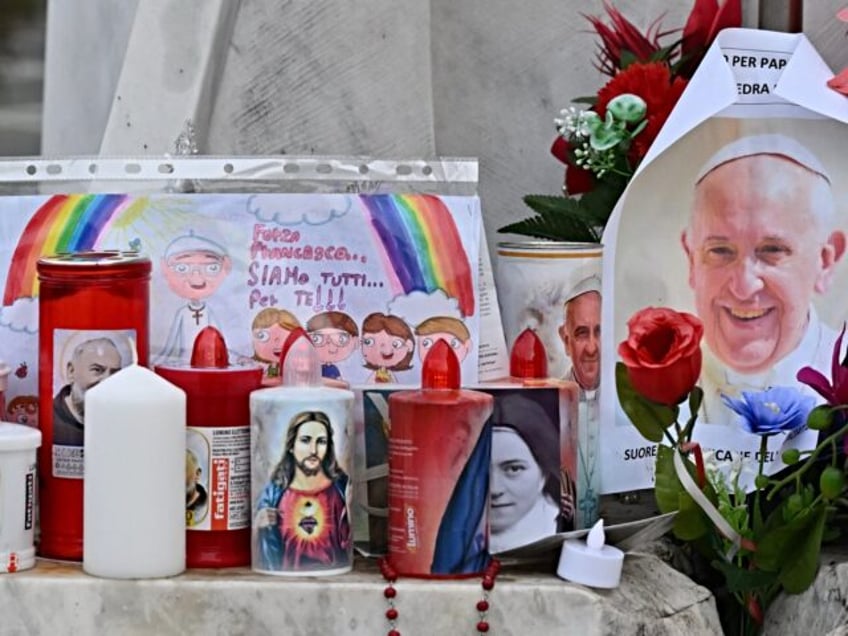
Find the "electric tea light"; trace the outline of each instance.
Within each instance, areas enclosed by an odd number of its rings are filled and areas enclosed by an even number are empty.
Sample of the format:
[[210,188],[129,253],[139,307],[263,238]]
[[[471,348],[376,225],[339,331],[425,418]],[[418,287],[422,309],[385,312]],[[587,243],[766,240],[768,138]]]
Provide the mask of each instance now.
[[599,519],[589,532],[585,542],[578,540],[568,540],[564,542],[557,571],[559,577],[569,581],[585,585],[590,587],[611,589],[619,585],[623,566],[624,554],[621,550],[612,546],[605,545],[605,534],[603,528],[603,519]]

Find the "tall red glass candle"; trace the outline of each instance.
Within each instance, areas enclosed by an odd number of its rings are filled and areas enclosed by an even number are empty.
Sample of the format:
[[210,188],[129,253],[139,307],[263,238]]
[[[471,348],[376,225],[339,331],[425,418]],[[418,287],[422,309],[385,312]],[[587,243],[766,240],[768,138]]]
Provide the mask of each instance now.
[[210,325],[199,332],[194,344],[190,366],[156,365],[155,371],[187,394],[186,485],[186,564],[190,568],[247,566],[250,562],[250,421],[249,398],[251,392],[261,387],[262,369],[259,365],[239,366],[229,364],[226,344],[220,332]]
[[39,454],[40,519],[41,535],[38,551],[42,556],[81,561],[83,544],[83,474],[84,392],[132,361],[134,354],[142,366],[148,363],[150,259],[139,254],[113,251],[93,251],[62,254],[40,258],[37,262],[39,286],[39,424],[44,439]]
[[493,397],[480,392],[460,389],[460,366],[455,354],[445,341],[440,340],[432,348],[424,361],[421,390],[396,392],[390,395],[389,480],[388,491],[389,517],[388,558],[391,565],[399,574],[429,578],[475,576],[481,574],[489,562],[487,513],[491,448],[491,428],[485,424],[493,409]]

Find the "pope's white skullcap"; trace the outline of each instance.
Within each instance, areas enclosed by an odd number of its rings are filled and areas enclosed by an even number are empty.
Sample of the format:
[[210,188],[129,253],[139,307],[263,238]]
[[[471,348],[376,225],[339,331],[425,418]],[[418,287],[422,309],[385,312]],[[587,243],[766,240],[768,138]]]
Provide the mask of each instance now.
[[565,304],[578,297],[589,292],[601,293],[601,278],[595,273],[580,280],[570,289],[565,298]]
[[222,258],[227,256],[227,250],[220,244],[210,239],[196,235],[192,229],[188,234],[177,237],[167,246],[164,256],[166,260],[174,256],[187,252],[207,252],[221,257]]
[[830,184],[830,176],[818,158],[808,149],[795,139],[781,134],[764,134],[740,138],[726,145],[718,151],[703,165],[696,178],[697,185],[705,176],[718,167],[726,163],[740,158],[763,154],[780,156],[792,161],[821,176]]

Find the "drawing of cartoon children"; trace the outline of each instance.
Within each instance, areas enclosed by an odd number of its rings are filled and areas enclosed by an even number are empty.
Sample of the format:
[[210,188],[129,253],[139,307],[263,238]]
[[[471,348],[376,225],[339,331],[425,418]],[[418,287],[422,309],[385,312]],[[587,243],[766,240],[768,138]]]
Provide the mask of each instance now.
[[291,312],[279,308],[269,307],[258,312],[252,321],[251,330],[254,353],[253,358],[264,367],[264,377],[273,378],[280,376],[280,357],[284,345],[293,331],[301,328],[299,321]]
[[212,240],[195,234],[191,231],[174,239],[167,247],[161,262],[163,274],[170,289],[187,303],[179,308],[172,322],[165,345],[159,355],[160,360],[172,359],[188,360],[197,334],[207,326],[220,327],[207,301],[221,285],[232,269],[232,261],[225,247]]
[[446,316],[435,316],[422,321],[415,329],[415,333],[419,359],[423,362],[433,345],[440,340],[444,340],[452,348],[460,363],[467,357],[472,345],[469,329],[460,319]]
[[393,372],[411,369],[414,352],[414,335],[410,327],[399,317],[376,312],[366,316],[362,326],[361,349],[366,368],[373,370],[367,381],[369,383],[395,383],[396,379]]
[[322,377],[335,380],[341,380],[341,373],[337,365],[351,356],[358,343],[359,330],[353,319],[347,314],[337,311],[327,311],[313,316],[307,322],[306,329],[322,363]]

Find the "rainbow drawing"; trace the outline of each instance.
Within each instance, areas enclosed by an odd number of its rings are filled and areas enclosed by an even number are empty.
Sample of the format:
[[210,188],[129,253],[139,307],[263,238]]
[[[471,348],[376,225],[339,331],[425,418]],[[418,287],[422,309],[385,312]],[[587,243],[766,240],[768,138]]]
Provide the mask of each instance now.
[[12,305],[16,299],[23,297],[34,297],[38,295],[38,279],[36,273],[36,261],[43,255],[93,249],[118,215],[145,205],[145,198],[133,198],[123,194],[78,194],[52,196],[36,211],[24,229],[13,254],[7,276],[3,300],[3,306]]
[[457,301],[463,316],[471,316],[475,310],[474,286],[471,264],[450,211],[438,196],[430,195],[362,195],[361,199],[369,214],[371,225],[381,246],[390,284],[395,294],[406,294],[416,291],[431,293],[440,289]]

